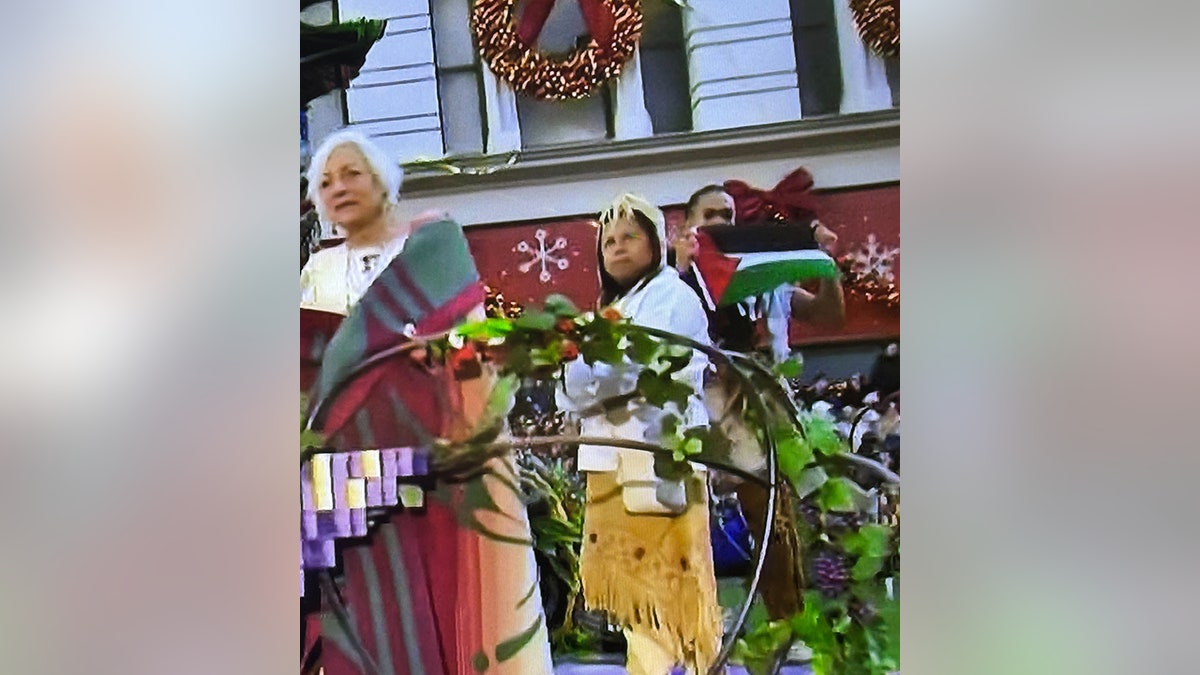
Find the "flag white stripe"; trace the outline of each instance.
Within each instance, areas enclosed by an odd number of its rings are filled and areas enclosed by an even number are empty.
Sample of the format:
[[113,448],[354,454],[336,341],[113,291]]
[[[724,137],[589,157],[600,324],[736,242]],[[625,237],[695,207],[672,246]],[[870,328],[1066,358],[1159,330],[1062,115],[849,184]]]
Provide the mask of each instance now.
[[737,270],[742,270],[753,266],[778,262],[805,260],[819,261],[823,260],[833,263],[833,259],[822,250],[802,250],[746,253],[728,254],[740,258]]

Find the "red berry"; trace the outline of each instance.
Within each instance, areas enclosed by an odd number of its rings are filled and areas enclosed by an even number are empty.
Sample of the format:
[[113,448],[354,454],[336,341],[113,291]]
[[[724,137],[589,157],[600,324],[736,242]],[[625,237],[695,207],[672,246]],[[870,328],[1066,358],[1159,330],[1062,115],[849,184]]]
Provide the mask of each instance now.
[[603,309],[600,313],[601,317],[611,322],[617,322],[623,318],[620,311],[610,306]]

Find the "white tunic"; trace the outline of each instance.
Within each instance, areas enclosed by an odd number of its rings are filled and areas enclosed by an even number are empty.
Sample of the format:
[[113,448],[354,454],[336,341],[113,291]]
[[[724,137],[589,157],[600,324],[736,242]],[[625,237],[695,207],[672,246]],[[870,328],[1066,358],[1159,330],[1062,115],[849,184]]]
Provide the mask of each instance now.
[[301,272],[301,307],[332,312],[345,315],[362,297],[368,288],[393,259],[402,251],[408,237],[402,236],[381,245],[351,248],[345,243],[313,253]]
[[[614,303],[613,307],[634,324],[668,331],[709,345],[707,317],[696,294],[672,268],[665,268],[657,275]],[[683,481],[664,481],[653,474],[653,453],[600,446],[581,445],[579,449],[579,471],[617,471],[617,482],[622,485],[626,510],[637,513],[676,513],[682,510],[678,497],[683,489]],[[590,367],[579,358],[567,365],[563,389],[558,392],[559,408],[576,411],[588,407],[601,400],[634,391],[641,366],[627,362],[623,367],[599,363]],[[599,414],[581,419],[581,433],[586,436],[609,437],[651,442],[658,437],[664,412],[679,413],[671,404],[665,411],[643,404],[630,403],[624,419],[612,419]],[[703,376],[710,363],[704,353],[694,352],[690,363],[673,377],[688,384],[697,392],[703,393]],[[701,398],[693,396],[682,416],[684,427],[708,425],[708,415]],[[667,493],[677,497],[664,504],[659,498]]]

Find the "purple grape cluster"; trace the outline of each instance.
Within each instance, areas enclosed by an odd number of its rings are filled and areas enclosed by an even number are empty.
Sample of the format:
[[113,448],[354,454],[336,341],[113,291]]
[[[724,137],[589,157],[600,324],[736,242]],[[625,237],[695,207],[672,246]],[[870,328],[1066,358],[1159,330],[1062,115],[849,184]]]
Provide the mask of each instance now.
[[811,561],[811,586],[830,598],[846,593],[851,579],[851,568],[849,562],[843,554],[831,549],[822,549],[815,554]]

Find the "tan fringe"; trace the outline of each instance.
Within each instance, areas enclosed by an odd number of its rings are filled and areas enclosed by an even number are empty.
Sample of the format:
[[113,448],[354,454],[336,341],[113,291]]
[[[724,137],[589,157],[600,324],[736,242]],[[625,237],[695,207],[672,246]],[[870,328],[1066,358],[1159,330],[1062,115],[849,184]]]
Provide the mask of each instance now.
[[721,613],[717,602],[708,519],[708,502],[691,505],[684,514],[673,516],[630,514],[625,511],[620,490],[612,473],[588,473],[588,502],[585,513],[583,549],[580,562],[584,601],[590,609],[606,611],[611,621],[628,629],[647,634],[683,664],[698,673],[706,672],[714,661],[721,642]]

